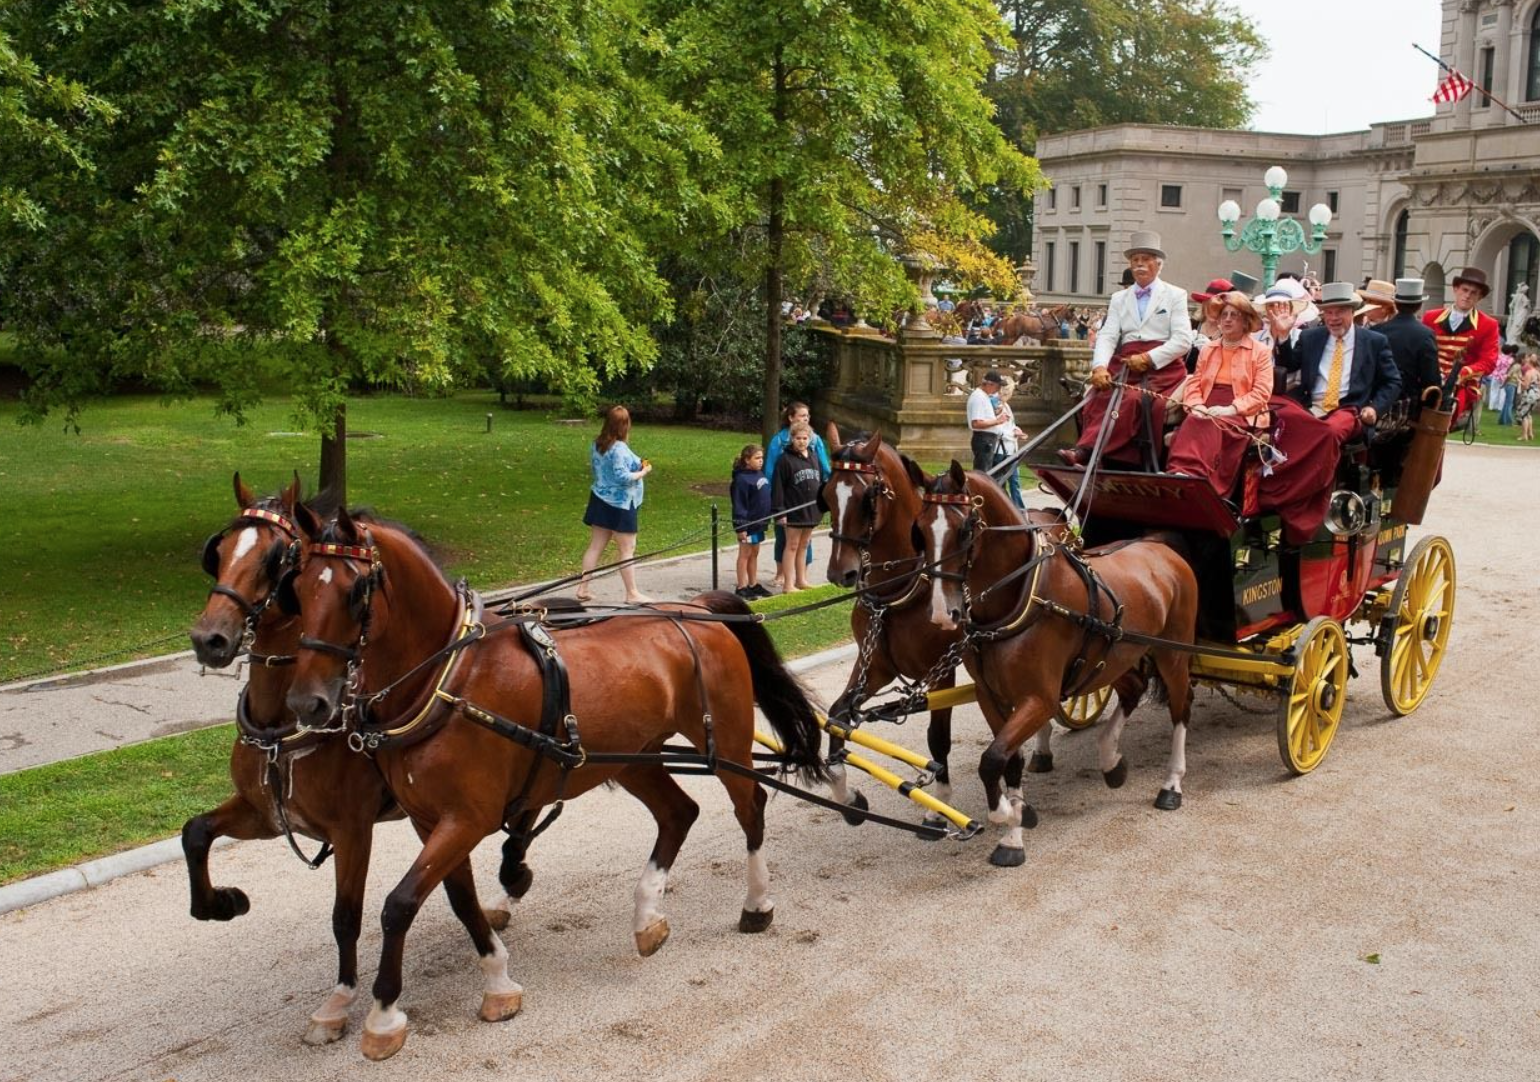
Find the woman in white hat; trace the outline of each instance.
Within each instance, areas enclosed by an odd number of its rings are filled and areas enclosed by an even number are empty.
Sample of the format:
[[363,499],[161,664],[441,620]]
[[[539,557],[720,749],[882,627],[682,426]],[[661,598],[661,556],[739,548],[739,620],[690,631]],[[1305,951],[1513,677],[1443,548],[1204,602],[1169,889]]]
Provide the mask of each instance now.
[[1263,322],[1249,299],[1237,290],[1214,295],[1205,303],[1205,316],[1218,327],[1218,334],[1200,353],[1195,371],[1184,385],[1182,404],[1189,411],[1170,446],[1167,471],[1206,479],[1221,497],[1229,497],[1236,487],[1245,451],[1254,430],[1265,430],[1269,422],[1268,405],[1273,386],[1273,351],[1253,336]]

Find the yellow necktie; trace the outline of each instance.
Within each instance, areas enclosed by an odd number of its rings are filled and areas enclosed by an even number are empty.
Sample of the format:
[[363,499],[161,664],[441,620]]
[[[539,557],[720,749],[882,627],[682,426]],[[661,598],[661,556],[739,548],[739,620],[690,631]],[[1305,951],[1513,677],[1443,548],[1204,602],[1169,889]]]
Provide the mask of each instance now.
[[1327,379],[1328,384],[1320,408],[1327,413],[1338,408],[1340,396],[1340,386],[1344,363],[1344,344],[1342,338],[1336,338],[1334,350]]

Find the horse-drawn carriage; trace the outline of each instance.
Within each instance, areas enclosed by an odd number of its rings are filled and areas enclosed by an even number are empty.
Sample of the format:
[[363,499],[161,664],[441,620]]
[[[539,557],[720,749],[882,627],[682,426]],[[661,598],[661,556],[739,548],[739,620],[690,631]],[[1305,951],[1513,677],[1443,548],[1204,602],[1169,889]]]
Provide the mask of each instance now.
[[[1412,712],[1426,697],[1442,661],[1451,628],[1456,588],[1455,560],[1448,540],[1433,534],[1406,552],[1408,525],[1391,514],[1394,491],[1339,489],[1318,535],[1304,546],[1286,546],[1278,514],[1240,515],[1202,479],[1103,470],[1090,479],[1085,504],[1086,520],[1104,530],[1126,527],[1181,530],[1196,542],[1200,599],[1199,638],[1190,666],[1195,681],[1215,686],[1232,686],[1278,696],[1277,736],[1282,761],[1295,775],[1312,771],[1325,756],[1341,720],[1349,675],[1357,674],[1349,649],[1352,644],[1372,644],[1380,662],[1381,689],[1386,706],[1398,716]],[[1071,501],[1086,475],[1076,470],[1043,465],[1037,471],[1046,488]],[[1072,728],[1093,723],[1107,697],[1071,704],[1066,722]]]

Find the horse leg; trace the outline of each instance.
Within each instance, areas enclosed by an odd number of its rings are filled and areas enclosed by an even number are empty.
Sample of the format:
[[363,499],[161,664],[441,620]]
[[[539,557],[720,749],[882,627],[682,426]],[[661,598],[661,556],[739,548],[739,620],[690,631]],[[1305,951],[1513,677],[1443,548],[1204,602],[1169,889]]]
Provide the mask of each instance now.
[[[864,812],[869,808],[869,802],[862,793],[851,788],[842,755],[847,742],[831,735],[827,760],[831,795],[836,802]],[[865,682],[865,687],[880,688],[891,682],[896,675],[880,657],[873,657]],[[849,725],[849,714],[855,703],[851,701],[855,693],[854,687],[849,683],[830,709],[829,717],[843,725]],[[866,821],[865,816],[853,813],[844,813],[844,818],[848,825],[859,826]]]
[[[741,933],[759,933],[769,928],[773,920],[774,902],[770,894],[770,876],[767,861],[763,853],[764,829],[764,809],[768,799],[765,791],[752,777],[720,772],[719,778],[733,802],[734,810],[745,835],[747,851],[746,879],[747,889],[738,927]],[[750,765],[746,751],[741,759],[734,756],[734,760]]]
[[[949,769],[949,755],[952,744],[952,708],[931,711],[926,737],[929,756],[940,766],[935,775],[935,797],[944,803],[951,803],[951,787]],[[949,822],[938,813],[930,812],[923,817],[922,826],[945,828]],[[956,686],[956,669],[937,681],[937,689],[946,689]]]
[[357,944],[361,930],[363,898],[372,848],[373,821],[360,824],[351,824],[346,837],[337,831],[334,856],[335,894],[332,916],[333,931],[338,951],[338,980],[332,991],[311,1016],[303,1039],[306,1044],[319,1045],[334,1042],[342,1037],[346,1029],[349,1010],[357,995]]
[[235,887],[213,887],[208,870],[208,857],[212,844],[218,837],[227,836],[244,840],[277,836],[265,812],[255,807],[237,793],[215,809],[186,821],[182,831],[182,844],[188,872],[191,897],[190,915],[197,920],[228,921],[249,911],[250,903],[246,893]]
[[1000,867],[1016,867],[1025,863],[1023,829],[1036,826],[1036,813],[1025,802],[1021,788],[1023,765],[1020,747],[1041,726],[1048,724],[1057,704],[1035,695],[1029,695],[1016,709],[1012,715],[996,724],[992,705],[985,711],[996,736],[981,758],[979,770],[989,808],[988,821],[1003,828],[1000,841],[990,857],[990,863]]
[[522,987],[510,978],[508,971],[508,953],[500,938],[492,932],[487,915],[480,904],[475,890],[473,867],[467,858],[444,878],[443,886],[453,911],[468,931],[477,952],[484,977],[483,999],[478,1016],[486,1022],[504,1021],[515,1016],[522,1007]]
[[1034,749],[1026,766],[1027,771],[1033,773],[1048,773],[1053,771],[1053,758],[1051,747],[1052,719],[1041,727],[1034,738]]
[[1136,668],[1119,677],[1113,686],[1119,702],[1098,736],[1098,759],[1105,783],[1109,788],[1118,789],[1127,781],[1127,765],[1120,749],[1121,736],[1124,726],[1136,707],[1146,687],[1146,681]]
[[532,887],[533,874],[525,860],[531,841],[527,834],[534,826],[539,809],[519,815],[503,844],[499,878],[505,897],[485,903],[483,907],[490,925],[495,931],[502,931],[510,922],[513,908]]
[[699,814],[699,807],[661,766],[635,765],[626,768],[617,777],[617,782],[645,805],[654,817],[659,831],[654,847],[635,888],[634,901],[633,934],[638,953],[644,957],[652,956],[666,941],[671,933],[668,921],[658,908],[666,890],[669,873],[686,836]]
[[1168,651],[1155,654],[1154,660],[1161,677],[1166,685],[1172,724],[1172,739],[1166,783],[1155,799],[1154,806],[1160,810],[1176,810],[1182,806],[1182,780],[1186,772],[1185,743],[1189,724],[1191,704],[1190,657],[1184,653]]
[[[404,877],[388,895],[381,913],[383,940],[379,969],[373,987],[374,1001],[364,1024],[360,1051],[369,1059],[380,1060],[393,1056],[405,1044],[409,1017],[397,1006],[403,985],[402,970],[406,935],[428,894],[465,863],[478,841],[490,830],[478,833],[474,825],[444,817],[426,837],[423,848]],[[488,975],[489,991],[494,982],[491,975],[499,966],[506,981],[506,950],[492,934],[472,889],[467,899],[458,899],[454,890],[449,890],[451,903],[471,934]]]

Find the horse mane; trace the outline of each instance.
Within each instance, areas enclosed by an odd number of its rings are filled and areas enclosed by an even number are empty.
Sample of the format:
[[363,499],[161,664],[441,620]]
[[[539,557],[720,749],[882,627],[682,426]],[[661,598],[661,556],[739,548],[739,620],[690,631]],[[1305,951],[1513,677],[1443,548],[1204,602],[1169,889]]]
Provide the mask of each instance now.
[[[366,507],[348,510],[348,517],[361,526],[377,526],[389,529],[404,536],[437,572],[444,583],[452,586],[451,580],[443,568],[441,561],[428,541],[413,528],[401,522],[381,516]],[[342,536],[335,517],[325,523],[317,540],[321,542],[352,544],[354,540]]]

